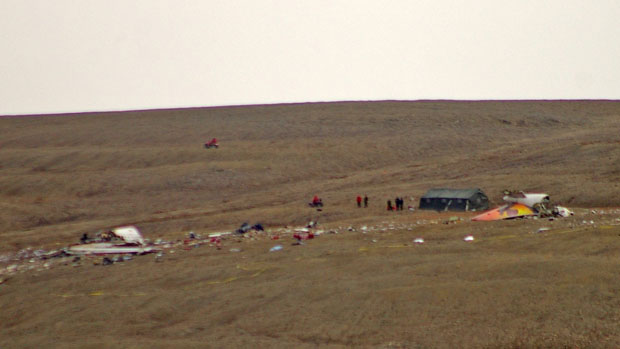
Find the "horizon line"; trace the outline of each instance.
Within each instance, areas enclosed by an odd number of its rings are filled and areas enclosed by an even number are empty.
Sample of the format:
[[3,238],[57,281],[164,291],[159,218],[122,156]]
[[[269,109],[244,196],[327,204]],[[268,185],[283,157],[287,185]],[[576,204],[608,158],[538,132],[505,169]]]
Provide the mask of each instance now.
[[620,99],[588,99],[583,99],[426,99],[404,100],[393,99],[373,100],[347,100],[325,101],[290,102],[268,103],[242,104],[219,105],[209,106],[192,106],[162,107],[126,109],[89,110],[83,111],[52,112],[48,113],[4,114],[0,115],[0,118],[27,117],[60,116],[72,116],[86,114],[99,114],[122,113],[138,112],[159,111],[173,111],[195,109],[211,109],[232,108],[255,107],[289,106],[311,104],[331,104],[354,103],[384,103],[388,102],[395,103],[438,102],[448,102],[465,103],[470,102],[474,103],[487,102],[587,102],[619,102]]

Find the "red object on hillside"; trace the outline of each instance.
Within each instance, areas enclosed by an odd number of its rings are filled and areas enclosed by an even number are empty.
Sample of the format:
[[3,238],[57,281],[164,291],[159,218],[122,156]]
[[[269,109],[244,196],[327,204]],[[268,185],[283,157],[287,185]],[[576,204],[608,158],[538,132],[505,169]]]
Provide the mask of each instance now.
[[218,148],[219,146],[219,145],[216,138],[213,138],[212,140],[204,144],[205,148],[213,148],[211,147]]
[[310,232],[306,233],[296,233],[292,236],[299,241],[304,240],[314,239],[314,234]]

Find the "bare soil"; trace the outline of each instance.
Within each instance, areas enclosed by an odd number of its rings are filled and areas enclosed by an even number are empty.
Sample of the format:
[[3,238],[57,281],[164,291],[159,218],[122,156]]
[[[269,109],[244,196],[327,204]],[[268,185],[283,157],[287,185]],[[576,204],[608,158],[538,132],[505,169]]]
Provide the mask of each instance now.
[[[620,286],[620,101],[516,101],[470,102],[422,101],[418,102],[353,102],[145,111],[0,118],[0,347],[370,347],[389,348],[432,347],[620,347]],[[480,188],[498,205],[504,188],[548,193],[554,202],[575,210],[573,217],[551,221],[528,219],[493,222],[470,222],[471,213],[385,210],[386,200],[405,196],[405,206],[416,206],[420,197],[429,187]],[[133,223],[152,241],[162,239],[175,242],[158,263],[153,255],[137,256],[132,260],[102,267],[100,257],[43,261],[17,258],[18,251],[51,250],[77,242],[81,234]],[[263,224],[269,232],[245,238],[225,238],[222,250],[206,244],[192,249],[181,242],[191,230],[199,234],[236,229],[244,221]],[[304,225],[314,219],[326,233],[295,247],[288,229]],[[306,206],[315,193],[327,204],[321,212]],[[368,194],[370,208],[356,208],[355,197]],[[216,136],[221,148],[204,150],[202,144]],[[268,252],[276,243],[284,246],[280,252]],[[472,244],[462,241],[470,233],[476,238]],[[411,242],[416,236],[425,238],[421,246]]]

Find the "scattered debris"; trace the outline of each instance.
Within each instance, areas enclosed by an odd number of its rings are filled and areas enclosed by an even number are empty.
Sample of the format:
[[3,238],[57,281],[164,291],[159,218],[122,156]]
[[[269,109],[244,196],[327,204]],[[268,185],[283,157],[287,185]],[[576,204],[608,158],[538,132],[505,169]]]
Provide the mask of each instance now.
[[313,239],[315,235],[311,232],[306,231],[304,232],[300,232],[293,234],[293,238],[294,238],[300,242],[303,240],[308,240]]
[[246,222],[244,222],[235,232],[238,234],[244,234],[250,230],[251,228],[251,226]]
[[450,218],[443,223],[446,224],[456,223],[461,220],[461,218],[457,216],[450,216],[452,217],[448,217]]
[[[215,246],[218,250],[221,249],[222,245],[222,241],[221,238],[217,237],[213,237],[210,239],[210,243],[215,245]],[[172,251],[171,252],[172,254]]]
[[[233,246],[226,246],[231,253],[241,252],[245,250],[241,244],[259,240],[284,240],[291,237],[297,241],[292,245],[303,245],[308,240],[313,239],[323,234],[353,233],[368,234],[363,239],[374,244],[378,243],[378,233],[396,231],[416,231],[419,226],[444,223],[449,224],[464,220],[457,216],[444,216],[444,219],[421,219],[407,223],[391,221],[378,222],[372,226],[368,224],[357,227],[353,225],[334,226],[319,230],[315,229],[318,224],[316,219],[301,227],[289,226],[266,229],[259,223],[252,225],[244,222],[239,229],[242,233],[237,235],[235,231],[204,233],[204,237],[192,231],[178,239],[168,241],[158,237],[153,244],[148,239],[144,239],[136,227],[132,226],[119,227],[112,230],[101,231],[95,234],[79,232],[80,243],[64,248],[49,250],[27,247],[17,252],[0,254],[0,276],[5,280],[13,274],[34,271],[43,271],[62,266],[73,267],[83,267],[91,263],[98,265],[122,264],[133,259],[135,255],[151,252],[155,253],[155,262],[163,262],[165,253],[173,254],[177,250],[192,250],[204,245],[214,247],[220,250],[226,245],[233,243]],[[568,220],[571,229],[580,222],[585,225],[594,225],[604,227],[620,224],[620,209],[598,210],[578,210],[579,220]],[[545,218],[565,217],[576,214],[565,207],[555,206],[550,217],[540,206],[532,207],[516,202],[509,203],[497,209],[497,216],[503,212],[507,217],[511,214],[510,210],[517,208],[516,217],[521,213],[519,209],[523,207],[527,215],[521,216],[534,219]],[[275,245],[268,251],[273,252],[282,250],[284,245]],[[413,244],[425,244],[424,238],[413,238]],[[552,228],[540,227],[533,233],[544,233]],[[468,242],[474,241],[474,236],[468,235],[462,239]],[[611,214],[605,222],[598,217]],[[489,215],[492,210],[479,216]],[[596,213],[596,218],[590,215]],[[594,220],[584,218],[595,218]]]
[[112,260],[107,257],[104,257],[102,261],[102,265],[110,265],[114,263]]
[[235,233],[240,234],[245,234],[251,231],[259,232],[260,231],[264,231],[264,227],[261,223],[257,223],[251,226],[250,225],[249,223],[245,222],[235,231]]

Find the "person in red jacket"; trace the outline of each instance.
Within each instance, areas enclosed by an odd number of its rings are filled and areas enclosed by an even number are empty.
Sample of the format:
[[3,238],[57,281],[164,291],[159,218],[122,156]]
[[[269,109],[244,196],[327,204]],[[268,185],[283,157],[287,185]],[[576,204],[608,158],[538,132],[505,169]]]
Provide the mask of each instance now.
[[356,199],[358,209],[359,208],[361,207],[362,197],[358,195]]

